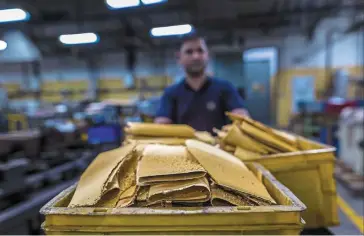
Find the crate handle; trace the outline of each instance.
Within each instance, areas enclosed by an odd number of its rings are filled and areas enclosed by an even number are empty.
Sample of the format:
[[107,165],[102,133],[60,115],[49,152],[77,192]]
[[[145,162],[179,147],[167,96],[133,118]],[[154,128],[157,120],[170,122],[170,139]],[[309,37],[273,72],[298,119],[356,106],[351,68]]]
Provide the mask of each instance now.
[[94,208],[93,211],[95,213],[106,213],[110,210],[107,208]]
[[242,211],[246,211],[251,210],[251,207],[247,206],[237,206],[236,209]]

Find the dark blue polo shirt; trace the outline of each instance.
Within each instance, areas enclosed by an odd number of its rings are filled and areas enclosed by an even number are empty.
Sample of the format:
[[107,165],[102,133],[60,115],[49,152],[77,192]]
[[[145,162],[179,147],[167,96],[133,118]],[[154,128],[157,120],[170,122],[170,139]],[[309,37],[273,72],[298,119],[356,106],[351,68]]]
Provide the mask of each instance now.
[[178,124],[186,124],[191,126],[195,129],[201,131],[206,131],[211,132],[214,127],[219,129],[228,122],[224,112],[239,108],[243,108],[243,101],[234,86],[228,81],[215,78],[208,78],[207,80],[200,90],[194,91],[184,80],[165,89],[163,96],[162,95],[160,106],[157,112],[157,117],[166,117],[172,120],[173,123]]

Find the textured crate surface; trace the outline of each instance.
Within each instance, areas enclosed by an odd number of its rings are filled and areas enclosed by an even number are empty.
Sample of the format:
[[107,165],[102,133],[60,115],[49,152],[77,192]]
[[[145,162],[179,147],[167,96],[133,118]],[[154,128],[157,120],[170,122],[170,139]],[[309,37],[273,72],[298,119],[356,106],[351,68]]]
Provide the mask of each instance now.
[[282,183],[287,187],[307,206],[307,210],[303,214],[303,218],[306,222],[306,228],[318,228],[339,225],[337,204],[336,203],[336,184],[334,178],[334,172],[335,158],[334,154],[335,148],[317,143],[300,137],[298,140],[300,148],[304,151],[271,155],[261,159],[253,160],[263,165]]

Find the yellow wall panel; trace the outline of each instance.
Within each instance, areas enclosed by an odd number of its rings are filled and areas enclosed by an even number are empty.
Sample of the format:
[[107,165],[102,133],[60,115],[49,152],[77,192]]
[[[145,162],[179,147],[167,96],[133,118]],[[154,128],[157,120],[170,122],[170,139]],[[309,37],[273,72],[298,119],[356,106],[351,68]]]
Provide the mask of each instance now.
[[163,88],[173,83],[173,79],[170,77],[164,75],[160,76],[149,76],[138,78],[135,80],[136,88],[142,88],[143,83],[145,83],[145,86],[152,88]]
[[278,102],[277,123],[279,127],[284,127],[288,126],[290,118],[292,114],[292,94],[291,87],[292,79],[299,76],[313,76],[315,79],[315,91],[316,97],[318,100],[325,90],[327,86],[329,77],[325,74],[325,69],[319,68],[305,68],[303,69],[291,69],[283,71],[279,74],[279,78]]
[[168,76],[167,79],[167,85],[172,85],[174,82],[173,78]]
[[58,103],[62,101],[62,98],[60,94],[56,94],[54,95],[43,95],[41,98],[42,101],[50,103]]
[[164,91],[157,91],[153,92],[147,92],[143,93],[145,99],[146,97],[146,99],[156,96],[161,96],[163,92]]
[[109,78],[105,78],[100,80],[99,81],[98,85],[99,89],[120,89],[125,88],[125,84],[123,79],[121,78],[114,78],[116,79]]
[[4,86],[8,93],[12,93],[20,90],[20,84],[16,83],[2,83],[3,87]]
[[61,94],[62,90],[68,90],[75,93],[70,96],[69,99],[73,101],[79,101],[85,98],[85,94],[80,93],[81,90],[87,91],[89,86],[89,84],[88,80],[73,80],[71,81],[48,81],[43,83],[41,87],[42,92],[50,92],[55,94],[43,94],[41,99],[46,102],[55,103],[62,102],[62,98]]
[[[329,79],[331,78],[331,74],[326,72],[325,68],[300,68],[298,69],[289,69],[281,71],[277,76],[272,77],[271,81],[271,85],[272,89],[271,93],[274,94],[273,90],[274,86],[278,86],[277,96],[272,98],[277,101],[276,115],[277,121],[277,125],[280,127],[287,127],[289,123],[290,118],[292,115],[292,96],[291,85],[292,79],[298,76],[313,76],[315,79],[315,91],[316,99],[321,99],[329,84]],[[348,66],[340,69],[346,69],[351,76],[362,77],[363,73],[363,69],[362,66]],[[349,98],[354,98],[355,85],[351,84],[348,89]],[[331,70],[333,72],[340,68],[335,68]]]
[[[356,98],[356,96],[360,95],[362,100],[363,98],[363,88],[358,87],[356,83],[352,82],[350,83],[349,84],[348,93],[348,97],[351,98]],[[364,80],[364,73],[363,66],[355,66],[348,69],[350,75],[357,79],[359,79]]]
[[146,78],[147,82],[150,87],[165,87],[167,85],[168,81],[167,77],[165,76],[151,76]]
[[[59,94],[53,94],[49,95],[42,95],[41,98],[42,101],[52,103],[59,103],[63,101],[63,99],[61,95]],[[86,97],[82,94],[73,94],[69,99],[72,101],[80,101],[84,99]]]
[[41,87],[42,92],[43,91],[56,92],[61,92],[61,91],[66,89],[71,91],[86,90],[88,89],[88,81],[86,80],[73,80],[71,81],[48,81],[43,83]]
[[137,91],[124,91],[126,92],[114,93],[103,93],[99,95],[99,98],[102,102],[102,100],[111,99],[117,99],[128,100],[132,100],[138,98],[139,94],[139,92]]
[[349,67],[348,70],[350,75],[357,77],[363,77],[364,73],[364,71],[363,66],[352,66],[354,67]]
[[50,81],[48,82],[44,82],[41,86],[41,90],[45,90],[50,91],[50,90],[54,91],[55,90],[60,90],[58,89],[62,86],[60,86],[60,82],[56,81]]
[[85,99],[86,98],[85,94],[77,93],[79,94],[73,94],[71,98],[72,101],[81,101]]
[[23,95],[15,97],[17,98],[12,99],[13,101],[20,100],[27,100],[25,99],[31,100],[36,99],[36,96],[33,94],[25,94]]

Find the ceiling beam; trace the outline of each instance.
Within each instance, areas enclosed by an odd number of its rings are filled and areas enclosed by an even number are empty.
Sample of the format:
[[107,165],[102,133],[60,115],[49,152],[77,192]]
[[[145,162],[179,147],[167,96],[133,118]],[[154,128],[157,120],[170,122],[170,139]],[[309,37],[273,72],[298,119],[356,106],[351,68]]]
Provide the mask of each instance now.
[[353,22],[351,24],[347,29],[345,32],[346,33],[356,32],[357,31],[361,29],[364,29],[364,12],[360,13],[362,14],[357,14],[354,18]]
[[[126,9],[114,10],[110,10],[104,13],[90,14],[83,14],[79,16],[82,21],[104,22],[112,20],[124,20],[129,17],[136,16],[142,18],[146,18],[147,15],[152,14],[160,14],[173,12],[178,13],[182,13],[189,12],[189,10],[194,10],[186,3],[180,3],[183,1],[172,1],[170,0],[165,3]],[[296,17],[302,14],[309,15],[326,14],[336,9],[337,6],[329,6],[319,7],[319,8],[310,6],[310,7],[304,9],[300,9],[277,11],[271,11],[259,13],[245,14],[240,14],[238,17],[239,20],[255,20],[260,19],[268,21],[277,17]],[[25,24],[28,26],[37,27],[44,25],[61,24],[74,24],[78,22],[76,19],[71,19],[69,18],[54,22],[50,22],[44,21],[38,17],[34,17],[29,22],[25,23],[19,22],[15,22],[1,25],[0,29],[4,27],[16,28]],[[341,10],[354,9],[364,9],[364,1],[359,1],[350,6],[348,5],[339,6]],[[182,2],[188,2],[187,0]]]
[[310,17],[306,17],[306,21],[307,19],[309,22],[309,23],[306,30],[307,32],[307,36],[308,40],[312,40],[317,27],[321,21],[328,17],[335,15],[342,10],[342,0],[334,0],[332,4],[331,2],[330,5],[331,10],[323,12],[324,13],[319,13]]
[[[303,9],[285,10],[277,12],[267,12],[256,14],[257,13],[247,14],[241,14],[237,17],[241,20],[246,19],[270,19],[270,18],[279,16],[286,17],[297,17],[301,14],[308,15],[306,16],[317,14],[325,14],[337,10],[337,5],[333,5],[335,6],[314,7],[310,7]],[[354,4],[350,6],[346,5],[340,6],[340,10],[341,10],[364,9],[364,1],[359,1]]]
[[[122,20],[126,20],[130,17],[139,17],[143,18],[147,14],[162,14],[168,12],[174,12],[178,13],[186,10],[182,10],[186,8],[186,4],[181,1],[168,1],[161,4],[156,4],[146,5],[138,7],[108,10],[105,5],[105,12],[99,13],[83,13],[78,10],[78,16],[75,18],[71,16],[67,16],[63,19],[53,22],[49,22],[42,20],[40,14],[33,16],[29,22],[26,23],[29,25],[38,26],[50,24],[71,24],[76,23],[80,21],[94,21],[103,22],[111,20],[116,20],[120,19]],[[11,22],[6,25],[11,25],[13,28],[24,23],[22,22]],[[69,2],[70,6],[74,6],[74,0]],[[41,13],[41,3],[37,10]],[[89,2],[84,1],[84,4],[90,4]],[[48,2],[52,2],[49,0],[45,1]],[[66,0],[64,0],[63,5]]]

